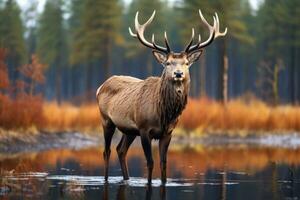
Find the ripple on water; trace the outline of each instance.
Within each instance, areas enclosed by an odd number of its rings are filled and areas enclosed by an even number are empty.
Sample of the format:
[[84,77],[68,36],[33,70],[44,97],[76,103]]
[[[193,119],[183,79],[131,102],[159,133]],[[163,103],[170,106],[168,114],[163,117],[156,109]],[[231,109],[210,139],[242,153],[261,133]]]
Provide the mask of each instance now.
[[[7,179],[20,181],[25,180],[32,179],[55,180],[58,185],[60,184],[69,183],[74,186],[102,186],[106,184],[104,176],[91,176],[69,175],[50,175],[45,172],[29,172],[27,173],[21,173],[17,175],[11,176],[6,176]],[[208,179],[203,182],[198,182],[197,179],[176,179],[168,178],[165,187],[187,187],[195,185],[223,185],[221,184],[230,185],[236,185],[240,183],[234,182],[230,181],[222,183],[218,180],[212,180]],[[124,181],[122,176],[112,176],[108,178],[108,183],[114,185],[127,185],[133,187],[145,187],[147,184],[147,179],[140,177],[132,177],[128,180]],[[161,180],[158,178],[152,180],[152,187],[161,187]],[[56,187],[53,184],[52,187]]]
[[39,178],[43,179],[47,177],[49,174],[45,172],[25,172],[27,173],[22,173],[7,175],[4,176],[4,178],[11,180],[19,180],[19,181],[32,179],[33,178]]
[[[102,176],[84,176],[64,175],[51,175],[53,176],[49,176],[45,179],[51,180],[55,180],[68,182],[72,182],[73,185],[90,186],[96,186],[103,185],[106,183],[104,177]],[[147,184],[147,180],[146,178],[136,177],[132,177],[128,180],[124,181],[122,176],[115,176],[113,177],[109,177],[108,182],[109,184],[124,185],[122,184],[128,185],[134,187],[143,187]],[[194,185],[194,184],[191,179],[167,179],[166,187],[181,187],[190,186]],[[152,182],[152,187],[157,187],[161,186],[161,182],[160,179],[153,179]]]

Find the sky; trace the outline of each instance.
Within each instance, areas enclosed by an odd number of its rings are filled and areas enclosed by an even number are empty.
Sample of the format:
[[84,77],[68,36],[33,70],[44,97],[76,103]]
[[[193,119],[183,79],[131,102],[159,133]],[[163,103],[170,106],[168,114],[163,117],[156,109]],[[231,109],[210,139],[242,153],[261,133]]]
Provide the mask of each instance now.
[[[38,2],[38,11],[42,11],[43,9],[43,5],[44,7],[45,0],[17,0],[17,1],[23,10],[27,8],[28,8],[29,5],[33,2]],[[262,0],[249,0],[251,5],[254,10],[256,10],[257,9],[259,5]],[[132,0],[123,0],[128,3],[129,2]],[[175,0],[169,0],[171,2]]]

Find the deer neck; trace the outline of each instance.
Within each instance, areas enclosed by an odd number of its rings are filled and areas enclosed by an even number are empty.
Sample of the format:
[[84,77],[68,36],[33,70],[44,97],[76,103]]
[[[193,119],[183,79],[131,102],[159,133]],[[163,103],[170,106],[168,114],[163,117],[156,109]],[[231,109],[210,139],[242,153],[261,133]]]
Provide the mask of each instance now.
[[159,101],[158,112],[160,116],[160,120],[161,126],[163,130],[164,131],[168,130],[169,126],[177,122],[177,117],[181,114],[187,103],[187,100],[189,89],[190,80],[186,80],[182,82],[176,82],[167,78],[164,72],[163,73],[160,80],[159,99]]

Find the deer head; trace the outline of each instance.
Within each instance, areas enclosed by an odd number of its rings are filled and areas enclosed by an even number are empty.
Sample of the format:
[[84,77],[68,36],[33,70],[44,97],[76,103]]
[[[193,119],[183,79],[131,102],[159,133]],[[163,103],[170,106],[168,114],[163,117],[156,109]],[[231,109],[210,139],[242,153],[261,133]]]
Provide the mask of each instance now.
[[168,79],[177,82],[181,82],[188,78],[189,78],[189,68],[194,62],[198,60],[202,53],[204,48],[212,43],[214,39],[220,36],[225,36],[227,32],[227,27],[222,34],[219,30],[219,19],[217,13],[213,16],[213,26],[210,25],[203,16],[201,10],[199,10],[199,14],[202,21],[209,30],[209,36],[207,40],[201,43],[201,37],[199,33],[198,42],[195,44],[193,44],[194,40],[194,29],[192,29],[192,35],[190,40],[184,51],[179,53],[175,53],[171,51],[166,32],[164,34],[165,47],[160,46],[155,43],[155,38],[153,33],[152,36],[152,41],[150,42],[147,41],[144,36],[144,32],[147,26],[153,21],[155,14],[155,9],[150,18],[143,24],[139,24],[138,17],[139,13],[137,11],[135,18],[135,27],[136,33],[133,33],[129,26],[129,32],[132,37],[137,38],[144,45],[149,48],[153,49],[153,54],[157,61],[164,66],[165,70],[165,74]]

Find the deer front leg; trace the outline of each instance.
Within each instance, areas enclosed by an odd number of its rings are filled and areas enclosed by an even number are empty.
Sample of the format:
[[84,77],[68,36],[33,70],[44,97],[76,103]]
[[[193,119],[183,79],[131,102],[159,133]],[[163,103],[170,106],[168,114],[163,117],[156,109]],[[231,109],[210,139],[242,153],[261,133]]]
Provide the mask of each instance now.
[[151,144],[151,140],[147,132],[143,132],[145,133],[141,133],[141,141],[145,156],[147,161],[148,175],[148,184],[151,184],[152,180],[153,163],[152,152]]
[[161,180],[162,184],[165,184],[166,182],[166,170],[167,154],[168,148],[171,138],[171,134],[167,134],[162,138],[160,139],[159,144],[160,161],[161,175]]

